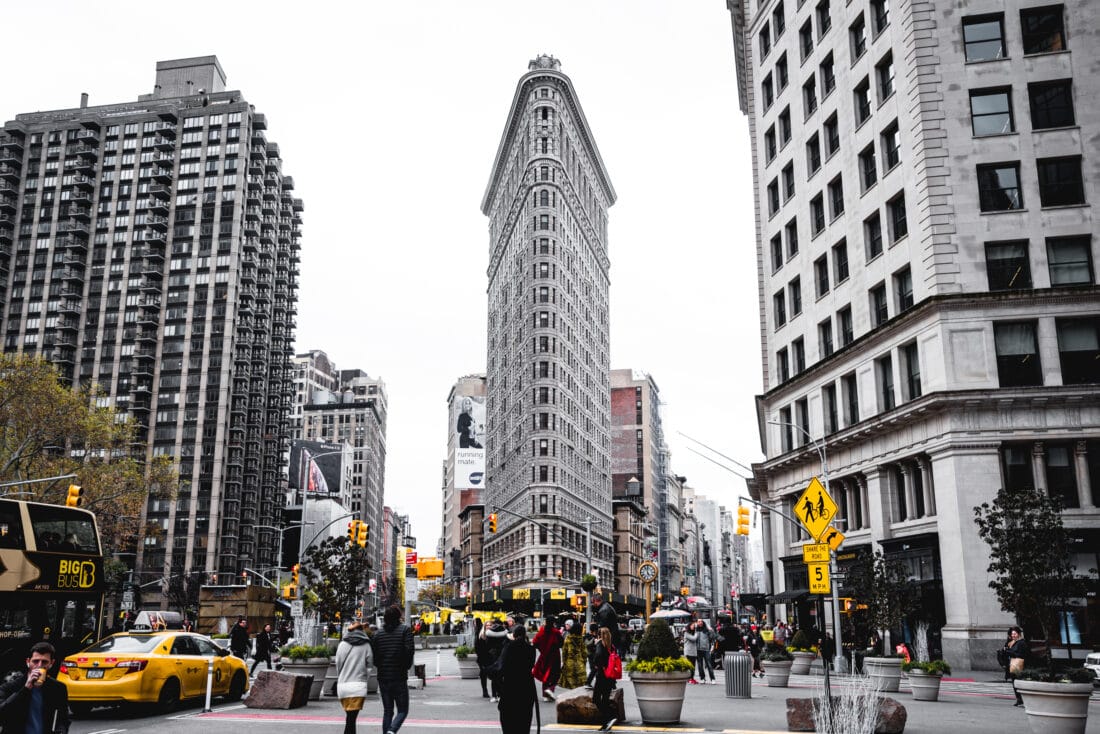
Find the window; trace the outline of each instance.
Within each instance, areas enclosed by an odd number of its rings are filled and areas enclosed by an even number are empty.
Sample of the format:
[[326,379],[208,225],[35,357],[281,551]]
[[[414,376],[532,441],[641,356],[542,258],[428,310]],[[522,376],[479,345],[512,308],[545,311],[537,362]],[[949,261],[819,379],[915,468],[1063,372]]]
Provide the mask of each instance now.
[[810,203],[810,211],[811,231],[814,236],[818,234],[825,229],[825,210],[823,196],[820,193],[812,199]]
[[834,352],[832,323],[830,319],[818,323],[819,359],[825,359]]
[[908,231],[907,226],[907,217],[904,193],[900,193],[887,203],[887,209],[889,217],[891,243],[895,243],[907,235]]
[[790,109],[788,105],[780,114],[778,119],[780,140],[780,146],[783,147],[790,141],[792,133],[791,127]]
[[817,101],[816,82],[815,78],[812,74],[809,79],[802,85],[802,93],[804,108],[804,113],[805,117],[809,117],[817,108]]
[[1057,319],[1058,342],[1063,385],[1083,384],[1100,382],[1100,318],[1084,318],[1082,319]]
[[766,163],[770,163],[776,156],[777,152],[775,126],[771,125],[767,130],[764,137]]
[[833,283],[843,283],[848,280],[848,240],[841,240],[833,245]]
[[836,83],[833,54],[829,53],[819,66],[819,73],[821,84],[821,97],[825,98],[834,90]]
[[818,38],[824,36],[831,27],[830,3],[829,0],[822,0],[817,5],[815,11],[818,27]]
[[843,376],[841,379],[842,394],[844,399],[845,415],[845,423],[847,427],[859,422],[858,384],[856,380],[856,374],[853,372]]
[[1014,491],[1033,491],[1035,485],[1032,464],[1032,445],[1003,445],[1003,458],[1004,486]]
[[966,60],[970,62],[995,60],[1005,58],[1005,52],[1003,14],[988,15],[963,18],[963,34]]
[[799,45],[801,53],[801,59],[804,60],[812,53],[814,43],[813,38],[812,21],[808,19],[800,29],[799,34]]
[[799,446],[805,445],[809,439],[809,421],[808,400],[805,398],[795,401],[795,418],[796,424],[801,430],[796,433],[796,440]]
[[784,201],[786,201],[793,197],[795,189],[793,162],[787,164],[782,170],[782,182]]
[[837,312],[837,321],[841,347],[846,346],[854,340],[854,334],[852,312],[850,306],[845,306]]
[[772,272],[778,271],[784,263],[782,237],[779,233],[772,237],[770,242],[772,262]]
[[870,261],[879,256],[883,252],[882,230],[880,214],[876,212],[864,221],[863,226],[865,238],[866,261]]
[[1020,11],[1021,28],[1024,53],[1029,54],[1051,53],[1066,50],[1063,14],[1063,6],[1059,4],[1049,6],[1025,9]]
[[774,179],[767,185],[767,191],[768,209],[769,217],[775,215],[778,211],[780,206],[779,193],[779,186],[778,179]]
[[1015,131],[1011,100],[1011,88],[997,88],[993,89],[971,90],[970,97],[973,135],[978,136],[1010,133]]
[[884,170],[888,172],[900,163],[900,136],[899,127],[896,120],[885,129],[881,135],[881,139],[884,164]]
[[871,104],[869,82],[869,78],[865,78],[858,84],[853,93],[855,109],[855,120],[857,127],[863,124],[871,115]]
[[1069,206],[1085,204],[1080,155],[1068,157],[1037,159],[1037,168],[1041,205],[1045,207],[1050,206]]
[[990,242],[985,244],[986,267],[989,287],[990,291],[1031,289],[1032,285],[1029,262],[1027,239],[1018,241]]
[[880,105],[887,99],[894,94],[895,89],[894,68],[892,57],[892,53],[888,53],[876,66],[876,75],[878,96],[878,100]]
[[782,92],[787,86],[789,82],[787,55],[784,53],[777,61],[775,69],[776,87],[777,92]]
[[1051,286],[1089,284],[1093,284],[1093,274],[1091,260],[1091,242],[1089,236],[1048,238],[1046,242],[1047,246],[1049,274]]
[[1023,208],[1022,195],[1019,182],[1019,166],[1018,162],[981,165],[977,166],[977,173],[981,211],[985,212],[992,211],[1018,210]]
[[773,312],[775,328],[783,326],[786,322],[786,311],[785,292],[781,290],[773,295]]
[[1056,444],[1050,443],[1045,445],[1045,464],[1046,490],[1049,495],[1060,499],[1063,508],[1076,508],[1080,506],[1078,493],[1075,460],[1073,456],[1073,448],[1071,444]]
[[787,257],[790,258],[797,254],[799,245],[798,240],[797,223],[796,219],[792,219],[785,227],[785,231],[787,243]]
[[771,31],[769,23],[764,23],[759,34],[758,38],[760,54],[761,59],[765,58],[770,52],[771,48]]
[[893,275],[896,309],[898,313],[904,312],[913,306],[914,300],[911,267],[907,266]]
[[887,355],[875,360],[875,368],[880,412],[892,410],[896,404],[894,389],[893,362],[891,355]]
[[800,278],[796,277],[789,283],[788,288],[791,317],[799,315],[802,311],[802,304]]
[[777,383],[782,384],[790,379],[790,369],[788,349],[785,347],[777,351],[776,369]]
[[1043,384],[1040,360],[1037,346],[1035,322],[1005,322],[994,324],[995,347],[998,367],[999,385],[1003,387],[1038,386]]
[[774,28],[774,36],[777,40],[782,35],[785,30],[785,19],[783,3],[779,1],[772,15],[772,21]]
[[826,434],[834,433],[839,429],[838,418],[838,412],[836,388],[835,384],[829,384],[822,387],[823,418],[824,430]]
[[877,166],[874,146],[871,144],[859,154],[859,167],[861,178],[862,191],[865,191],[877,183]]
[[901,347],[900,352],[902,359],[902,367],[904,371],[903,396],[906,400],[914,400],[922,395],[921,375],[920,371],[919,350],[915,341]]
[[849,27],[849,33],[851,49],[851,56],[853,64],[866,50],[866,27],[864,17],[861,13],[853,24]]
[[1028,87],[1032,126],[1036,130],[1072,126],[1076,124],[1072,93],[1071,80],[1065,79],[1029,84]]
[[889,24],[889,0],[871,0],[871,10],[874,32],[876,36],[882,32]]
[[839,176],[828,184],[828,189],[831,211],[831,217],[835,218],[841,215],[845,210],[844,199],[842,177]]
[[840,147],[840,140],[837,113],[835,113],[827,119],[823,127],[825,139],[826,156],[830,157],[838,151]]
[[793,432],[791,418],[791,407],[780,408],[778,423],[780,424],[781,442],[782,451],[786,452],[791,450],[792,446],[792,434]]
[[816,132],[808,141],[806,145],[807,155],[807,170],[810,175],[817,172],[821,165],[821,149],[819,137]]
[[822,297],[830,291],[828,260],[827,256],[823,255],[814,261],[815,287],[815,291],[818,298]]
[[883,282],[869,290],[870,315],[872,328],[877,328],[886,322],[889,317],[886,287]]
[[805,355],[804,339],[801,336],[793,341],[791,346],[792,352],[792,361],[793,373],[797,375],[805,370],[806,366]]
[[762,93],[763,109],[766,110],[770,108],[774,101],[774,87],[772,75],[768,74],[764,79],[762,83]]

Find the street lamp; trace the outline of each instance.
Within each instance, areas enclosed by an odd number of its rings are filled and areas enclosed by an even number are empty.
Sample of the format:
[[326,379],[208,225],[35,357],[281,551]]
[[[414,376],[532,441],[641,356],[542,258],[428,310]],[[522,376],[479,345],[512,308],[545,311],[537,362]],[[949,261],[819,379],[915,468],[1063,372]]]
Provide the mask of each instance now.
[[283,561],[283,544],[286,532],[290,530],[303,528],[314,523],[302,521],[288,524],[286,527],[281,528],[270,525],[253,525],[252,527],[258,529],[270,529],[276,531],[279,535],[279,540],[277,553],[276,572],[276,580],[277,588],[281,590],[281,573]]
[[[845,668],[845,660],[843,656],[843,644],[839,605],[839,596],[835,578],[837,573],[836,552],[830,548],[830,576],[832,580],[830,584],[832,601],[835,638],[834,666],[838,672],[843,672]],[[819,455],[826,494],[831,496],[829,486],[829,471],[827,461],[826,443],[823,435],[820,440],[816,439],[802,426],[785,421],[770,420],[766,423],[774,425],[792,427],[800,431],[813,445]]]

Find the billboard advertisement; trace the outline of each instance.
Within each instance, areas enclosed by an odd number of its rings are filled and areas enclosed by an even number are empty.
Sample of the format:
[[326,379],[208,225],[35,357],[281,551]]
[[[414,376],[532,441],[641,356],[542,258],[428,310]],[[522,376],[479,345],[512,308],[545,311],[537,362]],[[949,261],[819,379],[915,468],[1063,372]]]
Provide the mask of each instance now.
[[485,396],[461,395],[454,400],[453,424],[455,435],[454,484],[456,489],[481,489],[484,485],[485,459],[485,419],[486,413]]
[[289,489],[303,491],[311,497],[340,496],[343,471],[344,445],[300,440],[292,443],[289,466]]

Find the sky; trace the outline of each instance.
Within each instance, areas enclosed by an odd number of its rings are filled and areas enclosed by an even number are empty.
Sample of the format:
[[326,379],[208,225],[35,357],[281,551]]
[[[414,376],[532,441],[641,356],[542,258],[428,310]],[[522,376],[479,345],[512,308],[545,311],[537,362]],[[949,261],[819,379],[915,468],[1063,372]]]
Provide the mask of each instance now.
[[128,102],[153,90],[156,61],[216,54],[232,88],[268,118],[267,140],[277,143],[304,206],[296,352],[323,349],[340,369],[359,368],[385,381],[389,401],[385,501],[410,517],[421,554],[434,552],[440,529],[441,467],[446,455],[448,391],[459,376],[485,372],[488,221],[479,208],[518,80],[536,55],[553,54],[573,83],[618,197],[609,214],[611,366],[648,372],[660,386],[666,437],[672,451],[672,469],[699,492],[732,508],[745,482],[692,452],[684,433],[745,464],[760,458],[753,397],[762,390],[750,148],[746,118],[738,110],[730,18],[724,0],[562,0],[551,5],[523,0],[407,0],[347,2],[188,2],[184,3],[112,2],[15,3],[5,8],[5,50],[12,63],[0,87],[0,117],[10,121],[18,113],[76,107],[83,91],[94,105]]

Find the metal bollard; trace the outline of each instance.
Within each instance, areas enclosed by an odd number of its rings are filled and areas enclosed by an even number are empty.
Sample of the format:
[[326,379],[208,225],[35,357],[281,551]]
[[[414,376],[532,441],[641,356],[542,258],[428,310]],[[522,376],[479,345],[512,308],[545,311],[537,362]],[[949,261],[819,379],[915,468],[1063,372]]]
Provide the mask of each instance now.
[[438,647],[437,650],[436,662],[435,677],[441,677],[441,651]]
[[203,709],[204,713],[212,712],[211,703],[214,663],[213,658],[208,659],[205,701],[205,705]]
[[751,683],[752,657],[746,652],[727,652],[723,659],[723,667],[725,675],[726,687],[725,696],[731,698],[751,698]]

